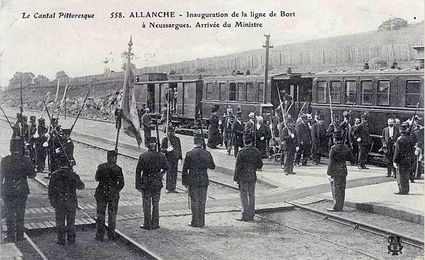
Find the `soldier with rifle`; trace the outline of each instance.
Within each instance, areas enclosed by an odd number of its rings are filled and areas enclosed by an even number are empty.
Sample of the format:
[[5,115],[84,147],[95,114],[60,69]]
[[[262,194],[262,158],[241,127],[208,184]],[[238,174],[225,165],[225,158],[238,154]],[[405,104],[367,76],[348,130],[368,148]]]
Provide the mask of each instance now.
[[34,135],[35,145],[35,149],[37,154],[36,159],[37,157],[37,172],[43,172],[45,168],[46,154],[46,146],[48,145],[46,141],[47,141],[49,136],[48,131],[48,129],[45,124],[45,119],[41,117],[38,121],[37,131]]
[[212,156],[210,152],[202,148],[204,142],[203,137],[200,133],[194,133],[194,148],[186,153],[185,159],[183,164],[182,177],[182,184],[188,189],[191,203],[192,220],[189,226],[196,227],[204,227],[205,223],[205,206],[209,182],[207,169],[215,169],[215,164]]

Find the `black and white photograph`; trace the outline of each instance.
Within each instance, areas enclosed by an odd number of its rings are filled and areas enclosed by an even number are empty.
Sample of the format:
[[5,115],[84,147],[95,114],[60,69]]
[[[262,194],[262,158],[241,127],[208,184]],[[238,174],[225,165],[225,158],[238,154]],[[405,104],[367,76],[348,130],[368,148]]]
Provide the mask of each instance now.
[[424,0],[257,0],[190,0],[60,1],[0,0],[0,259],[114,259],[403,259],[424,259]]

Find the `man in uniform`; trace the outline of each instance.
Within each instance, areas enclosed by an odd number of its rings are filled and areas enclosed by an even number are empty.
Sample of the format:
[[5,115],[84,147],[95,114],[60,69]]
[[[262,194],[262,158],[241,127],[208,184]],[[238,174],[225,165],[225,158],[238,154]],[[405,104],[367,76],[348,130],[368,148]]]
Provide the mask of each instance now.
[[299,151],[296,155],[295,162],[298,166],[299,165],[301,160],[301,155],[302,157],[302,165],[305,166],[307,165],[307,161],[311,151],[311,136],[310,129],[308,123],[308,119],[306,114],[302,114],[300,123],[296,126],[296,130],[298,142]]
[[395,122],[393,118],[389,118],[387,121],[388,127],[385,127],[382,132],[382,139],[381,137],[382,144],[382,151],[384,154],[384,160],[386,161],[387,165],[387,177],[391,177],[392,174],[395,177],[396,174],[395,169],[393,166],[394,148],[395,142],[397,139],[399,135],[399,131],[397,126],[395,126]]
[[36,118],[35,116],[30,116],[30,124],[28,128],[28,142],[29,156],[35,168],[36,164],[36,157],[37,155],[35,147],[35,140],[34,135],[35,135],[37,131]]
[[242,205],[242,218],[236,220],[243,221],[250,221],[254,219],[255,209],[255,187],[257,179],[256,172],[257,169],[261,169],[263,167],[262,156],[261,152],[253,146],[253,135],[245,133],[244,138],[245,147],[238,153],[236,160],[234,177],[234,181],[238,184],[239,188],[241,201]]
[[280,130],[279,136],[281,145],[281,149],[283,154],[281,160],[282,167],[286,175],[291,174],[295,174],[293,171],[293,167],[295,154],[299,149],[298,145],[297,134],[292,118],[288,116],[286,120],[286,127],[282,122],[281,132]]
[[368,155],[372,142],[372,140],[370,136],[370,128],[367,119],[367,114],[363,114],[361,117],[361,124],[357,126],[355,130],[354,131],[354,135],[358,143],[359,147],[359,158],[358,167],[361,169],[367,169],[366,164],[368,159]]
[[149,113],[150,112],[149,108],[146,108],[145,112],[141,119],[144,133],[145,145],[147,148],[147,144],[148,145],[146,140],[150,138],[151,137],[152,121],[151,117]]
[[233,138],[232,133],[233,125],[235,121],[235,118],[233,114],[233,110],[230,108],[227,109],[227,115],[224,124],[224,141],[228,155],[230,155],[233,143]]
[[234,151],[234,155],[236,158],[239,151],[239,149],[243,147],[243,140],[244,128],[244,124],[241,117],[242,113],[241,111],[237,111],[236,114],[236,119],[233,125],[233,130],[232,128],[233,134],[232,132],[233,138]]
[[215,164],[212,155],[206,150],[202,148],[203,136],[199,133],[194,134],[194,141],[195,147],[186,154],[183,166],[182,175],[182,184],[188,189],[191,202],[192,221],[189,225],[193,227],[204,227],[205,223],[205,207],[209,182],[207,169],[215,169]]
[[37,160],[36,165],[37,163],[37,172],[43,172],[45,167],[46,155],[46,147],[44,146],[48,146],[47,139],[49,135],[48,133],[48,129],[45,125],[45,119],[41,117],[38,121],[37,133],[34,135],[35,143],[35,147],[37,155],[36,156]]
[[0,165],[1,189],[1,197],[4,202],[6,217],[7,233],[7,237],[5,238],[5,242],[12,242],[24,240],[24,221],[26,201],[29,193],[29,189],[27,181],[27,177],[34,178],[36,175],[35,171],[30,159],[22,155],[22,143],[16,139],[12,139],[10,143],[10,150],[11,154],[3,158]]
[[120,196],[119,194],[124,186],[124,179],[121,167],[117,165],[117,150],[107,151],[107,162],[99,165],[94,179],[99,182],[95,192],[96,203],[97,207],[97,232],[95,238],[97,240],[102,241],[105,233],[105,211],[108,206],[108,238],[111,240],[116,240],[115,228],[116,224],[116,217],[118,208],[118,204]]
[[331,148],[329,155],[329,163],[327,171],[327,175],[329,175],[331,179],[332,193],[334,199],[334,203],[333,208],[327,209],[329,211],[342,211],[344,203],[345,198],[346,178],[347,174],[346,161],[353,161],[354,159],[350,148],[343,141],[344,137],[342,131],[338,131],[334,133],[334,144]]
[[412,137],[415,143],[415,154],[416,156],[413,173],[411,177],[411,182],[414,178],[419,179],[420,179],[424,171],[423,160],[423,156],[424,134],[424,128],[422,125],[423,120],[416,116],[414,118],[412,129]]
[[316,165],[320,164],[321,157],[321,153],[325,151],[327,147],[326,128],[324,124],[324,118],[322,114],[319,114],[316,121],[312,126],[311,130],[312,146],[311,150],[312,154],[313,163]]
[[147,141],[148,151],[140,155],[136,170],[136,178],[135,183],[136,189],[142,192],[143,201],[144,225],[140,227],[147,230],[159,228],[159,203],[161,190],[163,186],[162,180],[163,172],[168,170],[168,164],[165,155],[156,151],[156,137],[150,137]]
[[52,207],[55,208],[55,213],[57,232],[57,243],[60,245],[64,245],[67,238],[67,240],[69,245],[75,244],[75,240],[76,236],[75,231],[75,220],[76,210],[78,206],[78,202],[76,193],[76,189],[80,190],[84,189],[84,183],[81,181],[79,176],[73,171],[66,153],[60,153],[58,156],[58,160],[60,168],[53,172],[51,176],[48,188],[48,196]]
[[163,139],[161,143],[161,152],[165,154],[168,164],[168,170],[166,176],[166,193],[177,193],[176,188],[177,176],[178,166],[178,162],[182,160],[182,155],[180,138],[175,135],[175,130],[174,126],[170,125],[166,135]]
[[415,157],[414,154],[414,148],[415,144],[413,139],[408,132],[410,127],[408,123],[404,122],[399,128],[400,135],[396,141],[393,162],[394,168],[396,168],[397,172],[396,176],[399,189],[400,190],[394,194],[404,195],[409,193],[409,180],[413,167]]
[[355,137],[354,133],[359,125],[361,124],[361,122],[359,118],[355,118],[354,120],[354,124],[351,128],[350,134],[351,144],[353,154],[355,161],[354,159],[353,165],[358,165],[359,151],[359,146],[356,138]]
[[219,107],[220,106],[216,105],[211,109],[212,113],[208,121],[209,122],[208,129],[208,141],[207,146],[212,149],[216,149],[219,144],[220,135],[219,128],[219,119],[217,113]]

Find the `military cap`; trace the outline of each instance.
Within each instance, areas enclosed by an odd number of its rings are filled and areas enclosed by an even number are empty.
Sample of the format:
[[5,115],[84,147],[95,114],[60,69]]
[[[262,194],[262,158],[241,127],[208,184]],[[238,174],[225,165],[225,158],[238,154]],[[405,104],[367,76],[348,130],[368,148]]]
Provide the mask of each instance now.
[[199,144],[203,143],[203,138],[201,133],[197,132],[196,133],[195,132],[193,136],[194,138],[194,144]]
[[10,151],[12,152],[16,152],[21,151],[22,147],[22,143],[21,139],[11,139],[10,144]]
[[39,118],[38,121],[40,123],[45,123],[45,119],[43,118]]
[[107,153],[107,157],[109,158],[113,158],[117,157],[118,153],[116,150],[108,150]]
[[146,142],[149,144],[156,143],[156,137],[151,137],[147,138]]
[[401,133],[407,133],[409,130],[410,126],[408,122],[404,122],[400,125],[399,130]]

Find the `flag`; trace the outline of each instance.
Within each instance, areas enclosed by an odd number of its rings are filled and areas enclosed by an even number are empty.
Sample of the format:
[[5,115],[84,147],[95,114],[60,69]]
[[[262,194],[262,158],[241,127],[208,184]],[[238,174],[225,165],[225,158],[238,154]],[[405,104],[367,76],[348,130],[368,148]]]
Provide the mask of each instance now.
[[133,77],[131,69],[129,65],[129,60],[126,66],[126,69],[124,79],[123,92],[121,101],[122,117],[122,126],[126,134],[132,137],[136,138],[139,148],[142,141],[141,132],[139,124],[139,120],[137,111],[135,95],[133,84]]

